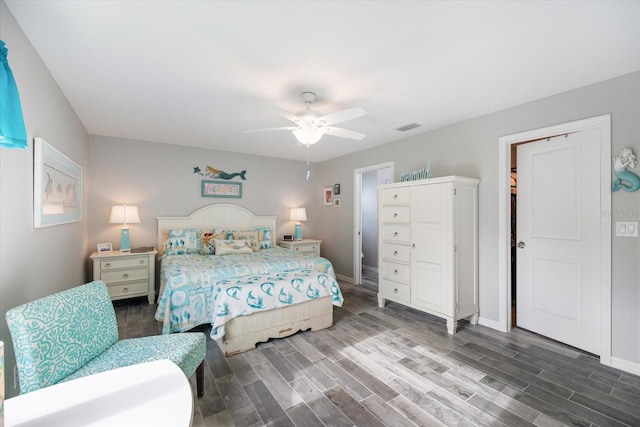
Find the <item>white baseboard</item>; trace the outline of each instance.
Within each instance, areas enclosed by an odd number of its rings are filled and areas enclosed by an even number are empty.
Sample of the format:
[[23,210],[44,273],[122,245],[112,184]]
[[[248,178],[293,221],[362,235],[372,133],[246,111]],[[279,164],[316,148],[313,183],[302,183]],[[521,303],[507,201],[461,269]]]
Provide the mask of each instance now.
[[611,357],[611,366],[618,369],[631,373],[631,374],[640,375],[640,364],[638,363],[632,362],[622,359],[614,357]]

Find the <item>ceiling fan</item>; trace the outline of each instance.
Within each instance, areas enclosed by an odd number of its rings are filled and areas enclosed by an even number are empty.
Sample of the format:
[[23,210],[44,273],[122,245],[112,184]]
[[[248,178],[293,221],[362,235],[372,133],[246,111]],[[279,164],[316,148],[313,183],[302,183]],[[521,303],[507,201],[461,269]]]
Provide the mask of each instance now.
[[365,134],[333,126],[331,125],[351,120],[368,114],[363,108],[354,108],[323,115],[318,111],[311,109],[311,103],[315,101],[316,97],[315,93],[307,91],[300,94],[307,107],[292,114],[272,104],[265,104],[275,111],[275,112],[293,122],[296,126],[269,128],[243,131],[243,133],[277,130],[287,130],[291,131],[299,142],[305,145],[309,146],[318,142],[324,134],[345,138],[361,140],[367,136]]

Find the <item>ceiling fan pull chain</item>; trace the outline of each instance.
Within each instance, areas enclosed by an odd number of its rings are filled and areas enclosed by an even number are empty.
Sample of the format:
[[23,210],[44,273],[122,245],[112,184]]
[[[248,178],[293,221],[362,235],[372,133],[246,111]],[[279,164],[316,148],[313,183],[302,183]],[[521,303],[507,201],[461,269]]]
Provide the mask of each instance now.
[[308,181],[310,177],[309,159],[309,151],[310,147],[311,146],[307,145],[307,165],[306,180]]

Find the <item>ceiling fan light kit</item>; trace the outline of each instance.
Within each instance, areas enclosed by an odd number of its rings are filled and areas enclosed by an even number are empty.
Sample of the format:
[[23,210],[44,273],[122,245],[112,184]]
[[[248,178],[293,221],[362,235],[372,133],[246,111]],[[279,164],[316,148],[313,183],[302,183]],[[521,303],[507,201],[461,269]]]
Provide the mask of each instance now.
[[293,130],[293,134],[299,142],[305,145],[312,145],[318,142],[325,133],[323,129],[319,128],[306,127],[302,127],[297,129]]
[[366,137],[364,134],[349,130],[332,126],[331,125],[354,119],[368,114],[363,108],[354,108],[331,113],[323,116],[320,112],[310,109],[310,104],[315,101],[316,97],[315,93],[307,91],[300,94],[306,106],[303,110],[299,110],[294,115],[273,105],[269,106],[280,115],[295,123],[297,127],[284,127],[260,129],[245,131],[243,133],[272,130],[290,130],[298,141],[308,147],[318,142],[324,134],[345,138],[360,140]]

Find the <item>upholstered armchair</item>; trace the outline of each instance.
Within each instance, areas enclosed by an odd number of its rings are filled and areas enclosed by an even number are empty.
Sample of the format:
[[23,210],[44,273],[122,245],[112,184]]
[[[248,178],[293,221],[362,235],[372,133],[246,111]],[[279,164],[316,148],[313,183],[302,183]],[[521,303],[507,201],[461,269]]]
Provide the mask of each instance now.
[[181,368],[189,379],[197,369],[197,391],[199,396],[203,395],[204,358],[206,351],[206,336],[202,333],[183,333],[119,340],[115,312],[105,284],[101,281],[95,281],[12,308],[6,314],[7,323],[12,337],[16,358],[21,394],[73,379],[117,368],[162,359],[169,359]]

